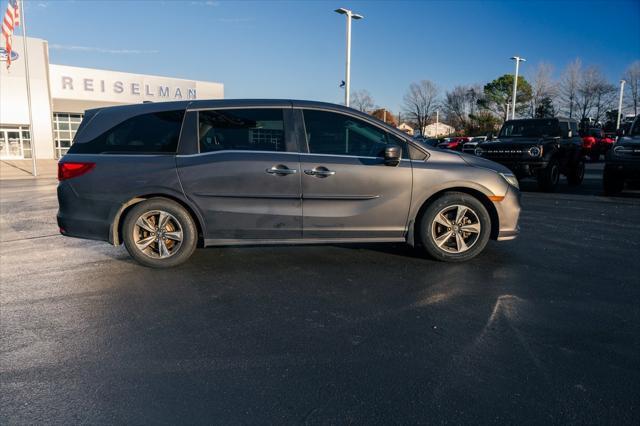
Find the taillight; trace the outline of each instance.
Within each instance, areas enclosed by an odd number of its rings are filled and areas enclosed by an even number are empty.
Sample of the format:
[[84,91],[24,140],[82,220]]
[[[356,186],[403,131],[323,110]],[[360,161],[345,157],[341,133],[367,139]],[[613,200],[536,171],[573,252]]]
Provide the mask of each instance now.
[[89,172],[95,167],[95,163],[91,162],[58,162],[58,180],[61,181],[72,178],[80,176]]

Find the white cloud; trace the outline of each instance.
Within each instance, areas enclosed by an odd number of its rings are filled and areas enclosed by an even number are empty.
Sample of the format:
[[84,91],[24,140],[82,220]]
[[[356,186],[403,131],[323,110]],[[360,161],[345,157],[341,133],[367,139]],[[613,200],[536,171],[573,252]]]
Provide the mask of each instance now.
[[128,49],[115,49],[96,47],[70,45],[54,44],[50,44],[48,48],[55,50],[64,50],[84,52],[98,53],[117,54],[152,54],[159,53],[159,50],[150,50]]

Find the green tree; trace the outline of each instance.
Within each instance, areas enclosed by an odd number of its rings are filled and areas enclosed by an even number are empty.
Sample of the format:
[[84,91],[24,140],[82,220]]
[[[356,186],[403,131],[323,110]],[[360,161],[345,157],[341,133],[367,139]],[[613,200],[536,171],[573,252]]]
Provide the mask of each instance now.
[[553,118],[556,114],[552,99],[549,97],[544,97],[539,101],[537,106],[535,110],[535,118]]
[[465,128],[465,133],[469,135],[485,135],[489,133],[494,133],[499,130],[500,126],[502,120],[490,112],[488,111],[479,111],[478,113],[470,115],[469,127]]
[[[510,74],[506,74],[489,83],[484,86],[484,97],[478,101],[480,106],[507,120],[507,110],[510,106],[513,89],[514,76]],[[532,95],[532,89],[530,85],[523,76],[518,76],[518,83],[516,105],[516,115],[522,115],[528,109],[530,100]]]

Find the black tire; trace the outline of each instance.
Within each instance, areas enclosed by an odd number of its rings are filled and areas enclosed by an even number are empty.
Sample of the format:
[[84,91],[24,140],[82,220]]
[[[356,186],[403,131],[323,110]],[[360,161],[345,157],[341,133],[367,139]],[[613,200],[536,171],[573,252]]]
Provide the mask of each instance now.
[[623,191],[624,187],[624,179],[619,176],[618,174],[606,167],[605,168],[603,174],[603,183],[604,193],[607,195],[613,195],[618,194]]
[[[193,219],[187,210],[175,201],[163,198],[151,198],[133,206],[124,219],[122,231],[124,244],[131,257],[144,266],[156,268],[167,268],[176,266],[186,261],[193,253],[197,244],[197,229]],[[166,225],[158,230],[156,217],[160,217],[161,212],[166,220]],[[139,219],[145,217],[144,227],[140,225]],[[142,251],[141,247],[147,243],[147,248]],[[180,241],[176,241],[178,237],[182,237]],[[165,250],[160,250],[162,245]]]
[[[491,220],[486,208],[478,199],[466,193],[454,192],[449,192],[435,200],[427,207],[418,224],[419,240],[429,256],[439,261],[452,262],[461,262],[469,260],[480,254],[488,242],[491,232]],[[458,224],[454,223],[456,229],[445,227],[441,222],[436,220],[440,213],[450,208],[458,209],[454,206],[462,206],[471,210],[471,214],[464,216],[463,220],[469,219],[467,227],[479,223],[479,233],[469,233],[467,238],[464,233],[458,235],[465,243],[469,243],[469,248],[461,252],[453,252],[453,244],[458,249],[458,238],[455,233]],[[439,245],[435,238],[442,232],[443,237],[451,231],[455,232],[450,238],[445,240],[445,244]],[[456,215],[457,209],[454,213],[450,211],[451,219]]]
[[559,162],[555,159],[551,159],[546,168],[539,171],[537,178],[538,185],[541,190],[547,192],[551,192],[555,191],[559,181],[560,173],[560,167]]
[[585,173],[585,163],[583,159],[580,159],[575,165],[571,167],[567,175],[567,179],[569,184],[575,186],[580,185],[583,181]]

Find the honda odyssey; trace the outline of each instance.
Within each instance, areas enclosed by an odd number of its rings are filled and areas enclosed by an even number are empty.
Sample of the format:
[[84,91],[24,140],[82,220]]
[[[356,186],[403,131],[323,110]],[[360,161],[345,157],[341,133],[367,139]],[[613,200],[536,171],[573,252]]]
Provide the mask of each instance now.
[[69,151],[59,162],[58,223],[62,235],[107,241],[115,245],[124,244],[131,256],[145,266],[170,267],[186,261],[197,247],[260,244],[314,244],[368,242],[403,242],[419,247],[436,260],[456,262],[471,259],[483,250],[489,239],[508,240],[517,237],[520,207],[518,181],[507,168],[485,159],[451,151],[444,151],[422,144],[369,115],[342,106],[308,101],[274,100],[199,100],[109,107],[87,111]]

